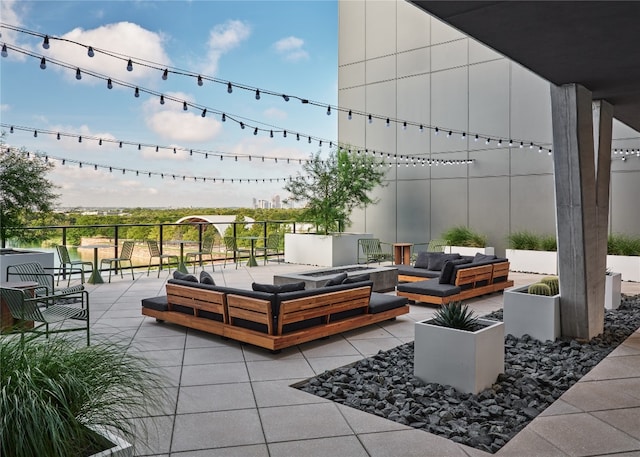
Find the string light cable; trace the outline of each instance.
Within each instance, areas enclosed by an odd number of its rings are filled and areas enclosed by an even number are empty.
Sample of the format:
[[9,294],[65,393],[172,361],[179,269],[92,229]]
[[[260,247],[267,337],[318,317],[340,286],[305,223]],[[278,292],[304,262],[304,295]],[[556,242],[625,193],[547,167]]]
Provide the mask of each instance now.
[[[506,139],[490,135],[445,128],[397,118],[371,113],[312,100],[301,96],[286,94],[271,90],[259,88],[245,84],[221,79],[174,67],[169,66],[139,58],[134,58],[116,52],[93,47],[89,45],[72,40],[47,35],[1,22],[0,27],[42,38],[44,43],[56,40],[67,42],[87,49],[88,54],[91,58],[97,52],[127,62],[127,69],[132,71],[135,64],[161,72],[163,81],[168,79],[168,75],[172,74],[190,77],[196,79],[199,86],[203,86],[203,81],[208,81],[223,85],[227,88],[227,93],[232,93],[235,88],[255,93],[255,99],[260,100],[263,94],[280,98],[287,102],[291,99],[295,99],[306,105],[323,108],[329,116],[333,111],[346,114],[349,121],[356,115],[367,119],[370,125],[377,121],[383,121],[388,127],[392,123],[401,126],[404,131],[409,127],[418,128],[421,133],[426,129],[432,131],[436,135],[441,132],[446,132],[447,138],[458,137],[462,139],[472,138],[484,140],[486,145],[496,144],[503,147],[503,142],[508,142],[510,148],[514,146],[535,148],[541,152],[546,151],[549,155],[552,151],[549,147],[537,142],[512,138]],[[6,43],[3,47],[3,57],[7,53]],[[312,136],[301,135],[310,139],[320,140]]]

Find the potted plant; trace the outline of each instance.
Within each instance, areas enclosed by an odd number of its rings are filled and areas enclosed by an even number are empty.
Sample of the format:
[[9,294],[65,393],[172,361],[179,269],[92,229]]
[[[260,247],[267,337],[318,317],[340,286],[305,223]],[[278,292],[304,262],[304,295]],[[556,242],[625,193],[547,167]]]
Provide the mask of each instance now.
[[640,237],[636,237],[620,234],[611,234],[608,238],[607,267],[614,271],[621,273],[621,278],[628,281],[640,282]]
[[328,158],[322,158],[319,152],[303,165],[303,173],[292,179],[283,187],[290,195],[288,201],[305,203],[300,220],[314,223],[318,230],[313,236],[309,234],[285,233],[285,262],[325,266],[335,266],[353,264],[357,262],[358,239],[372,237],[372,234],[349,234],[342,231],[350,222],[349,217],[353,209],[376,203],[369,195],[374,188],[382,184],[385,174],[382,160],[366,154],[357,154],[340,148],[331,152]]
[[621,273],[611,271],[611,269],[607,268],[605,278],[605,298],[604,303],[606,309],[615,310],[620,306],[621,300]]
[[463,226],[454,226],[444,232],[440,237],[448,244],[445,247],[445,252],[454,253],[458,253],[462,255],[474,255],[478,252],[489,255],[495,254],[494,247],[486,247],[487,238],[485,235],[478,233],[467,227]]
[[557,275],[558,271],[557,262],[557,242],[555,236],[551,235],[539,235],[526,230],[524,231],[514,231],[508,237],[508,248],[506,251],[506,256],[510,262],[510,269],[513,271],[553,275]]
[[157,406],[165,399],[162,379],[145,359],[132,353],[125,347],[108,342],[98,343],[91,346],[77,346],[77,341],[67,338],[31,339],[8,336],[0,338],[0,411],[2,431],[1,455],[16,457],[30,456],[47,457],[80,457],[109,455],[114,456],[133,456],[133,446],[121,438],[131,441],[139,431],[134,429],[134,417],[148,415],[149,408]]
[[554,276],[547,276],[537,283],[509,289],[504,292],[503,318],[505,325],[505,333],[520,337],[526,334],[541,341],[554,340],[561,334],[559,280]]
[[414,375],[424,382],[433,382],[445,385],[450,385],[463,392],[476,394],[492,385],[496,380],[499,374],[504,372],[504,323],[476,317],[468,307],[460,302],[450,302],[438,310],[433,318],[415,323],[414,361]]

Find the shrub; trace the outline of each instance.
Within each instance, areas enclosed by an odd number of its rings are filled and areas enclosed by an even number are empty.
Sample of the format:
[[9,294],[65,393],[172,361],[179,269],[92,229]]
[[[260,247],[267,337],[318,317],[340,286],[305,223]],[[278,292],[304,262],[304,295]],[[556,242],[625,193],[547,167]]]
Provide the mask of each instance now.
[[463,226],[456,226],[447,230],[442,234],[441,238],[445,240],[449,246],[450,245],[472,247],[485,247],[487,239],[486,236],[473,231],[467,227]]
[[467,305],[459,301],[455,301],[444,305],[439,309],[435,313],[432,323],[440,326],[463,330],[472,331],[476,329],[478,319],[474,314],[473,310],[469,309]]
[[608,248],[607,253],[611,255],[637,256],[640,255],[640,237],[633,237],[622,234],[610,234],[608,238]]
[[527,250],[538,250],[539,239],[538,235],[528,231],[517,231],[511,233],[508,237],[509,249]]
[[539,244],[539,250],[544,251],[557,251],[557,241],[555,236],[551,235],[544,235],[540,237]]

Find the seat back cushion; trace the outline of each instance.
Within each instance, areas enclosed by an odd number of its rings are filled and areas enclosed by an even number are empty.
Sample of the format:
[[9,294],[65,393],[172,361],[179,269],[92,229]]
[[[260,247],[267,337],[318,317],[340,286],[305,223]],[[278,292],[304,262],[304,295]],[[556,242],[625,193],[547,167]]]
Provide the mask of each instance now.
[[203,284],[215,285],[215,282],[213,278],[209,273],[204,270],[203,269],[200,273],[200,283]]
[[451,283],[453,272],[454,274],[454,267],[458,265],[469,264],[471,263],[471,259],[467,258],[459,258],[461,259],[449,260],[444,263],[444,264],[439,277],[439,284],[446,284]]
[[356,275],[349,277],[345,278],[342,283],[343,284],[353,284],[363,282],[370,281],[370,275],[368,274],[362,274],[360,275]]
[[420,252],[415,262],[414,263],[414,267],[417,268],[428,269],[429,263],[429,254],[433,254],[435,253],[424,252]]
[[173,278],[175,279],[198,283],[198,280],[194,275],[188,274],[183,273],[177,270],[173,272]]
[[473,259],[473,263],[478,263],[490,261],[495,260],[497,257],[494,255],[489,255],[478,252],[479,253],[476,253]]
[[340,273],[327,281],[324,286],[333,286],[341,284],[346,278],[347,280],[347,273]]
[[440,271],[446,261],[460,259],[461,257],[459,253],[450,253],[452,254],[441,253],[428,253],[431,254],[427,257],[429,258],[428,267],[429,270]]
[[300,291],[305,289],[305,281],[293,283],[288,283],[279,285],[252,283],[252,290],[254,291],[272,293],[278,293]]

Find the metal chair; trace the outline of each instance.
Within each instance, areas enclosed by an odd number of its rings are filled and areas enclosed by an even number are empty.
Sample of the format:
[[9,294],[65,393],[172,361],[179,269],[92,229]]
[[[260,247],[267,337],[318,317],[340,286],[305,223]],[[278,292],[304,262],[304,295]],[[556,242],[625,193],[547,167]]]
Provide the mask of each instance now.
[[358,257],[357,262],[360,263],[361,257],[361,251],[367,264],[374,261],[379,262],[393,259],[393,254],[391,250],[391,244],[382,242],[376,238],[366,238],[364,239],[358,239]]
[[163,259],[167,259],[167,266],[169,267],[171,263],[171,259],[175,259],[176,266],[179,264],[179,259],[177,255],[167,254],[161,254],[158,243],[154,240],[148,240],[147,243],[150,255],[149,263],[148,267],[147,276],[149,275],[150,270],[152,261],[155,256],[159,259],[158,278],[163,264]]
[[108,282],[110,283],[111,274],[114,264],[116,268],[120,269],[121,278],[123,278],[122,267],[122,262],[129,262],[129,267],[131,271],[132,279],[135,279],[133,271],[133,267],[131,258],[134,250],[135,244],[133,241],[124,241],[121,252],[119,257],[111,258],[105,258],[101,259],[100,266],[101,271],[102,269],[102,263],[109,263],[109,278]]
[[[90,269],[90,272],[93,271],[93,263],[90,261],[75,260],[71,260],[67,247],[64,245],[57,245],[56,250],[58,254],[60,265],[59,264],[57,284],[59,284],[59,280],[61,275],[63,275],[63,269],[66,275],[67,265],[71,271],[68,274],[68,287],[70,284],[71,278],[71,274],[75,272],[81,272],[81,283],[85,283],[84,278],[85,271],[84,266],[88,265]],[[79,264],[80,268],[73,268]]]
[[[87,291],[82,291],[82,307],[69,306],[54,303],[66,295],[58,294],[54,296],[42,296],[30,297],[26,290],[1,287],[0,292],[2,300],[7,304],[9,311],[14,319],[34,322],[33,329],[25,326],[20,327],[21,336],[23,340],[25,333],[33,333],[37,336],[44,334],[47,339],[50,333],[62,333],[86,330],[87,345],[90,346],[89,313],[89,303]],[[68,327],[60,327],[56,329],[50,329],[50,324],[61,324],[68,319],[78,320],[86,322],[83,327],[74,326]],[[35,322],[42,323],[36,326]],[[44,326],[44,331],[40,330]]]
[[[210,260],[212,264],[212,271],[215,271],[215,267],[213,261],[213,248],[214,244],[213,237],[209,237],[202,240],[201,250],[196,252],[189,252],[185,253],[185,258],[188,263],[190,257],[197,257],[199,260],[199,264],[202,269],[203,263],[203,256],[209,256]],[[194,274],[196,271],[196,262],[194,258],[193,268]]]
[[264,257],[264,263],[266,266],[269,254],[276,254],[278,263],[280,262],[280,243],[281,237],[279,233],[272,233],[267,236],[264,247],[255,247],[256,255],[260,251]]
[[230,251],[233,256],[236,268],[237,270],[238,261],[242,254],[247,254],[247,255],[251,252],[246,249],[242,249],[238,248],[236,238],[231,236],[226,236],[223,238],[225,246],[225,255],[223,267],[226,268],[226,262],[228,257],[227,255]]
[[[411,258],[411,262],[414,263],[418,256],[419,252],[444,252],[445,247],[448,243],[442,239],[433,239],[426,243],[415,243],[412,247]],[[425,250],[417,249],[418,246],[427,246]]]
[[33,281],[39,285],[35,289],[36,296],[62,297],[63,296],[68,300],[70,295],[83,293],[84,289],[84,285],[79,285],[55,289],[54,274],[46,271],[54,271],[54,268],[46,268],[36,262],[12,265],[7,267],[6,275],[7,281],[17,278],[20,281]]

